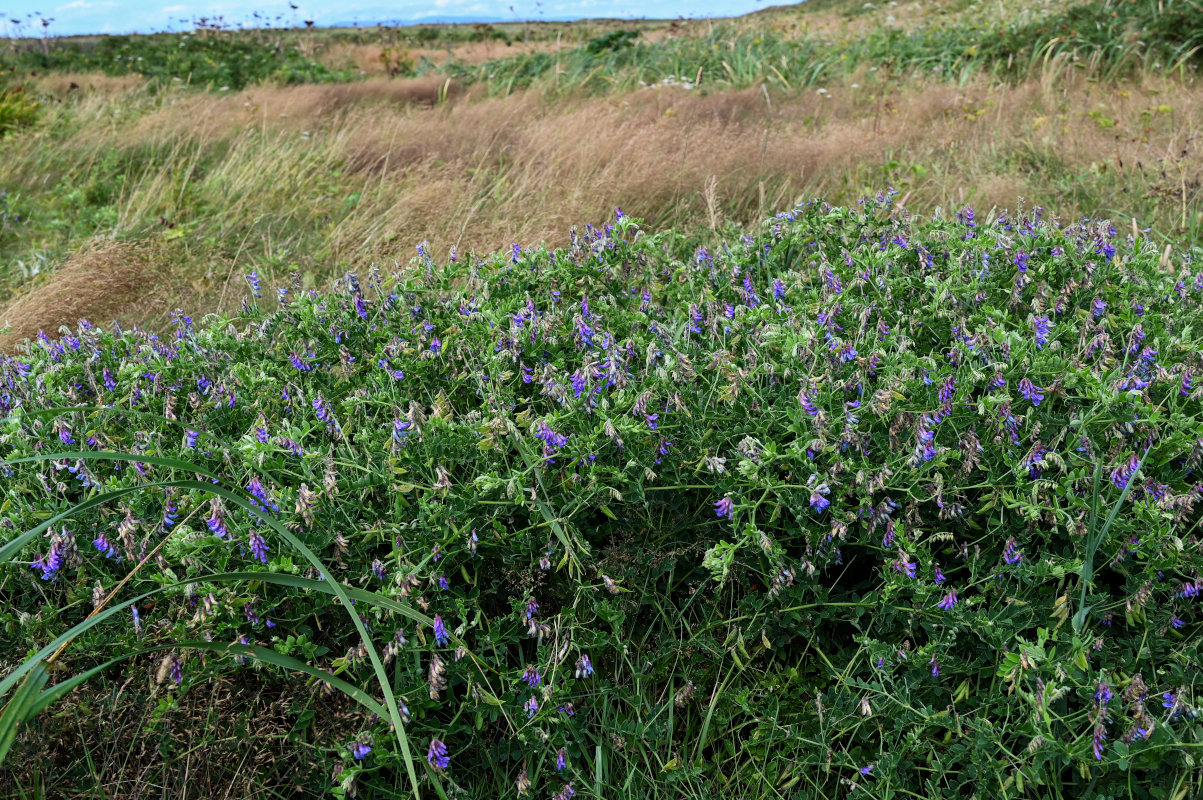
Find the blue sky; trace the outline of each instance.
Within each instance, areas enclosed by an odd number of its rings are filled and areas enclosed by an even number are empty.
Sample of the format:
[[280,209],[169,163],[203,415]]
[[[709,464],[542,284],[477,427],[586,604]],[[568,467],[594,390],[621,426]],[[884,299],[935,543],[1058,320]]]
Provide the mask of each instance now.
[[178,30],[192,27],[182,20],[221,16],[229,23],[254,23],[252,13],[287,24],[312,19],[319,25],[358,20],[364,23],[395,20],[416,21],[445,18],[468,19],[539,19],[556,20],[605,17],[630,18],[657,18],[731,16],[758,10],[781,0],[511,0],[436,0],[390,3],[379,0],[291,0],[299,6],[295,11],[289,7],[289,0],[276,0],[262,5],[224,0],[182,3],[171,0],[0,0],[1,34],[13,35],[13,19],[24,20],[23,35],[42,34],[42,25],[31,14],[54,19],[48,30],[52,34],[143,32],[168,29]]

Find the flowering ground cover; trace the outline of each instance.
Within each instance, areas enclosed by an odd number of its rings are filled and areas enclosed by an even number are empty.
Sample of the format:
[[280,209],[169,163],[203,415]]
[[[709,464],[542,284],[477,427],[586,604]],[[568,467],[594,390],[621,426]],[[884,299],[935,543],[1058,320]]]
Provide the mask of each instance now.
[[[847,209],[812,201],[682,261],[671,232],[645,236],[630,217],[573,234],[570,246],[436,261],[422,245],[408,269],[346,276],[337,291],[270,290],[252,273],[241,315],[194,320],[178,312],[174,336],[84,325],[0,361],[3,473],[0,754],[18,785],[79,771],[80,753],[61,746],[75,688],[149,684],[159,710],[142,734],[160,743],[176,704],[207,686],[270,683],[295,701],[294,737],[318,755],[301,794],[372,797],[963,797],[968,783],[987,796],[1188,797],[1197,792],[1200,548],[1203,250],[1166,248],[1094,219],[1065,224],[1039,210],[982,219],[971,209],[913,218],[887,192]],[[304,703],[339,695],[350,705],[337,736],[316,736],[325,706]]]

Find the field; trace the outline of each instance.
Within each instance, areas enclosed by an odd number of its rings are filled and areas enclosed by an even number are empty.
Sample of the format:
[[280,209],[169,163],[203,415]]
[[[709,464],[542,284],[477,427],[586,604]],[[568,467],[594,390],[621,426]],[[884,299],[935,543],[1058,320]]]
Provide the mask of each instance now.
[[204,797],[905,798],[1188,798],[1200,796],[1199,638],[1203,257],[1203,9],[1173,0],[869,3],[813,0],[730,20],[237,30],[212,22],[187,35],[7,39],[0,47],[0,353],[0,797]]

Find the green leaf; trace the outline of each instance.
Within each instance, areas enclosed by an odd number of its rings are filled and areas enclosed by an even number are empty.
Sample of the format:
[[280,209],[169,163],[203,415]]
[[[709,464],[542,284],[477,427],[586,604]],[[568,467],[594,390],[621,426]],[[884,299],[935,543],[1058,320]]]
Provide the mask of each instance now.
[[0,765],[2,765],[15,739],[20,727],[34,716],[33,708],[39,692],[48,680],[49,673],[46,664],[40,660],[34,664],[25,680],[14,694],[0,716]]

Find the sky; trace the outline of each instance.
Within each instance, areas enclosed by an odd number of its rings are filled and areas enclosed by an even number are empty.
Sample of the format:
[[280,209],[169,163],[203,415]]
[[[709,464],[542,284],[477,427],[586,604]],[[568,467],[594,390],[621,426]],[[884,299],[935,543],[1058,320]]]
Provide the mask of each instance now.
[[[365,24],[384,22],[535,20],[565,20],[587,18],[697,18],[741,15],[784,0],[429,0],[425,2],[364,0],[269,0],[263,4],[222,0],[182,3],[171,0],[0,0],[0,35],[69,35],[85,33],[120,33],[191,29],[195,19],[221,17],[228,23],[261,26],[252,13],[277,25],[303,25],[305,20],[313,20],[317,26],[354,22]],[[39,18],[54,20],[45,28]]]

